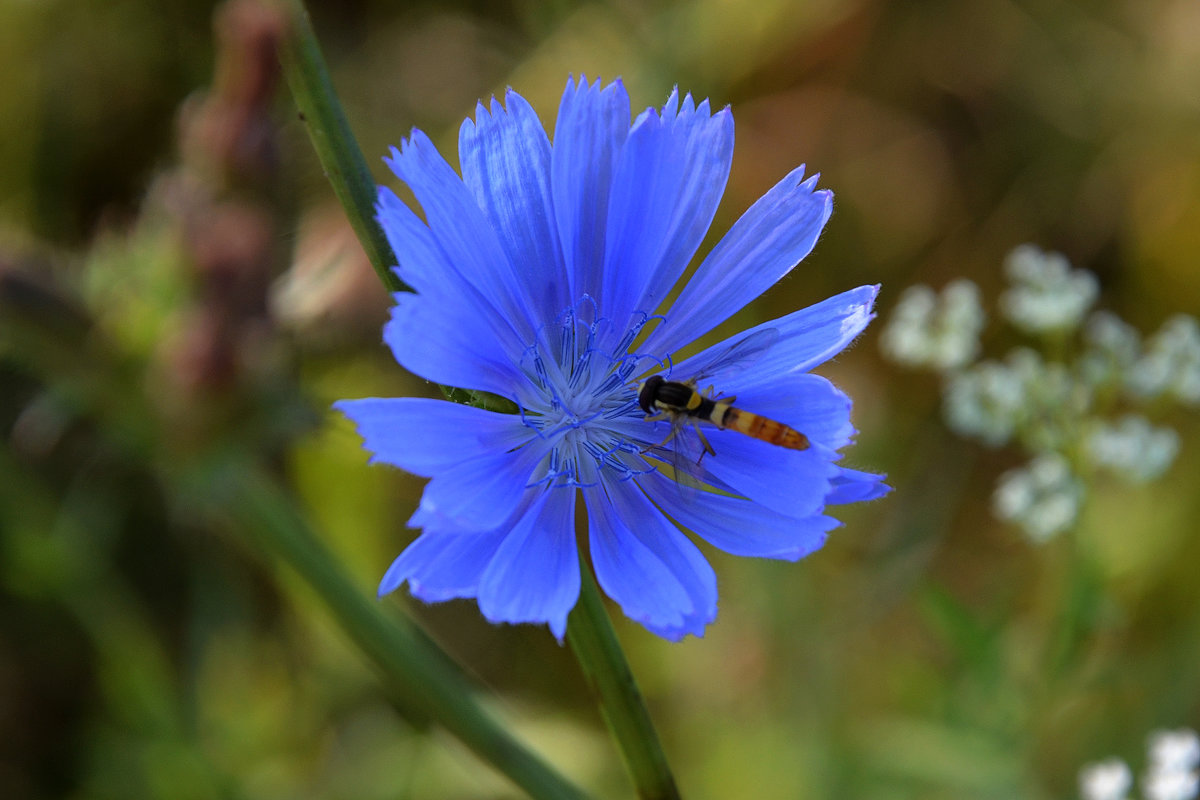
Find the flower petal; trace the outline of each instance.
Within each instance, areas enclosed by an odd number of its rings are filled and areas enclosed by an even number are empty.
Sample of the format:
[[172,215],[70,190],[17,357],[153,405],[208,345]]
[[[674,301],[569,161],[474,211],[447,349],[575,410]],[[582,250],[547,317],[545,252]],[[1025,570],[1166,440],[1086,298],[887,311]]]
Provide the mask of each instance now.
[[795,450],[779,447],[736,432],[710,428],[704,430],[716,454],[705,459],[702,466],[720,481],[745,497],[787,516],[802,518],[820,514],[833,477],[838,474],[838,468],[832,462],[838,456],[815,442],[807,450]]
[[394,357],[405,369],[429,381],[460,388],[486,391],[523,402],[527,401],[532,387],[510,358],[488,343],[495,340],[495,333],[479,319],[454,313],[451,299],[433,299],[427,294],[417,295],[401,292],[394,295],[395,303],[384,329],[384,340],[391,347]]
[[426,486],[417,511],[409,525],[427,527],[447,527],[460,530],[490,530],[507,518],[519,504],[529,485],[534,466],[543,458],[545,447],[540,447],[534,442],[515,451],[488,453],[460,463],[435,475]]
[[836,505],[873,500],[888,494],[893,489],[881,481],[886,480],[886,475],[868,473],[840,466],[838,475],[834,477],[831,483],[831,492],[826,498],[826,505]]
[[799,519],[776,512],[748,500],[701,490],[684,495],[673,481],[656,472],[639,478],[638,482],[653,502],[678,523],[714,546],[733,555],[770,558],[794,561],[814,552],[824,544],[827,532],[841,525],[837,520],[827,516],[816,515]]
[[516,361],[526,346],[511,322],[500,314],[490,299],[483,294],[472,279],[461,272],[462,265],[451,260],[435,239],[429,227],[388,187],[379,187],[376,204],[376,216],[399,262],[396,273],[425,300],[437,307],[453,327],[465,326],[472,330],[487,330],[491,334],[478,344],[475,348],[493,360],[505,357]]
[[486,533],[448,533],[432,530],[424,532],[394,560],[381,581],[378,592],[381,597],[395,590],[408,580],[412,595],[426,602],[439,602],[451,599],[476,596],[480,578],[504,538],[506,528]]
[[525,283],[525,294],[531,298],[539,320],[552,320],[569,304],[562,251],[559,242],[550,180],[551,160],[550,142],[536,113],[524,98],[509,88],[505,96],[506,109],[493,97],[490,113],[482,104],[478,104],[475,121],[465,120],[460,128],[459,149],[463,180],[496,233],[512,264],[520,266],[516,276]]
[[602,307],[621,331],[632,312],[654,313],[693,257],[710,225],[728,179],[733,150],[733,119],[728,107],[711,115],[707,99],[697,109],[690,95],[685,96],[677,114],[678,94],[673,92],[660,116],[651,109],[640,115],[632,127],[613,176],[608,218]]
[[522,341],[531,342],[537,326],[534,322],[536,309],[526,292],[527,282],[512,263],[493,229],[463,182],[423,132],[415,129],[410,138],[403,142],[400,149],[391,148],[391,158],[385,160],[398,177],[409,186],[423,209],[432,236],[449,260],[494,306],[498,314],[511,323]]
[[566,265],[569,297],[577,302],[585,293],[597,298],[602,286],[606,225],[613,172],[629,130],[630,110],[628,95],[619,79],[601,90],[599,79],[589,86],[584,76],[578,83],[569,79],[563,95],[555,128],[551,170],[555,218]]
[[832,210],[832,193],[826,190],[814,191],[817,175],[803,181],[803,165],[786,177],[746,211],[704,260],[667,315],[668,323],[657,327],[645,346],[652,352],[670,352],[693,341],[725,320],[782,278],[811,251]]
[[416,398],[367,398],[339,401],[333,406],[354,422],[367,450],[373,453],[369,463],[387,463],[423,477],[431,477],[462,462],[498,452],[511,451],[532,437],[530,430],[523,425],[518,417],[436,399]]
[[542,492],[541,496],[508,533],[480,579],[478,597],[481,611],[492,623],[548,623],[553,634],[561,642],[565,634],[568,614],[575,605],[580,590],[580,577],[574,525],[574,490],[552,489]]
[[697,548],[659,511],[650,503],[638,487],[629,482],[602,481],[602,488],[585,490],[589,520],[590,547],[597,579],[604,591],[621,606],[625,614],[662,637],[676,641],[689,633],[702,637],[705,628],[716,616],[716,577],[711,567]]
[[[777,319],[763,323],[684,360],[672,367],[672,374],[684,379],[701,374],[714,385],[768,383],[787,373],[809,371],[845,349],[865,328],[874,316],[872,309],[879,285],[858,287]],[[779,332],[770,348],[764,351],[751,363],[738,362],[722,368],[711,368],[714,362],[730,350],[731,345],[768,329]]]

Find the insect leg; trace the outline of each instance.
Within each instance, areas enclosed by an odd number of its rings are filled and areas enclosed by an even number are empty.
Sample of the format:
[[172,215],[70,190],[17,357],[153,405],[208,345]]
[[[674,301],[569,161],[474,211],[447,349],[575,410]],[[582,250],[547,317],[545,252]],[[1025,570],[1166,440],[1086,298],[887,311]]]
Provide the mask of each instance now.
[[697,423],[693,421],[691,424],[693,429],[703,446],[703,450],[696,462],[698,466],[706,453],[715,457],[715,451]]

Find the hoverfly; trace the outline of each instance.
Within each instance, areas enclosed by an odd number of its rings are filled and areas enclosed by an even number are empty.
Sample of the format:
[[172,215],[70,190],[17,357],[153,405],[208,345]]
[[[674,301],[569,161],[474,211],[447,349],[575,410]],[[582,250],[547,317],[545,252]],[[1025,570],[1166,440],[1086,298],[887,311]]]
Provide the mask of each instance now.
[[[660,375],[649,376],[639,387],[638,404],[651,420],[669,418],[672,424],[668,437],[658,447],[676,438],[675,455],[682,449],[679,435],[686,424],[692,423],[703,449],[696,461],[696,467],[705,454],[716,455],[697,423],[705,422],[722,429],[729,429],[774,445],[795,450],[805,450],[811,445],[806,435],[782,423],[733,406],[736,398],[711,397],[697,389],[699,382],[719,372],[727,371],[751,361],[772,345],[779,336],[777,329],[769,328],[753,332],[714,356],[688,381],[669,381]],[[693,472],[692,466],[676,462],[676,474]]]

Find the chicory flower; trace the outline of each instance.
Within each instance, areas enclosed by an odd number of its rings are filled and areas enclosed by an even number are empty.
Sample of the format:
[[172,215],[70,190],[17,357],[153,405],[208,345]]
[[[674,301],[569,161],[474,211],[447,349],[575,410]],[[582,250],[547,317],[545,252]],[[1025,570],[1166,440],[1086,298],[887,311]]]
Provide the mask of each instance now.
[[[427,380],[511,399],[518,413],[504,413],[430,398],[376,398],[340,401],[335,407],[354,421],[373,459],[431,479],[409,524],[423,531],[387,570],[379,590],[382,596],[407,582],[413,595],[427,602],[473,597],[491,622],[546,623],[561,641],[580,588],[578,541],[585,541],[598,583],[629,617],[671,641],[702,633],[717,613],[716,573],[682,529],[731,554],[793,560],[817,550],[838,522],[825,514],[826,506],[872,499],[889,491],[881,477],[839,465],[839,451],[851,442],[850,398],[810,370],[842,351],[869,323],[878,286],[862,286],[730,338],[677,363],[673,357],[773,285],[811,251],[832,209],[832,195],[798,167],[752,206],[705,258],[669,308],[664,302],[701,244],[726,185],[733,151],[733,115],[674,92],[660,110],[646,109],[632,122],[624,87],[569,81],[560,104],[553,145],[531,106],[513,90],[463,123],[459,139],[461,178],[419,130],[385,160],[421,204],[424,221],[388,188],[379,189],[377,216],[399,260],[398,274],[416,293],[399,293],[383,336],[402,366]],[[698,431],[676,419],[648,419],[638,402],[638,384],[653,373],[680,382],[703,376],[696,390],[737,397],[736,406],[783,423],[806,435],[809,447],[791,450],[711,425],[703,431],[715,452],[696,463]],[[668,475],[685,453],[692,487],[686,491]],[[586,505],[586,538],[576,530],[576,502]]]

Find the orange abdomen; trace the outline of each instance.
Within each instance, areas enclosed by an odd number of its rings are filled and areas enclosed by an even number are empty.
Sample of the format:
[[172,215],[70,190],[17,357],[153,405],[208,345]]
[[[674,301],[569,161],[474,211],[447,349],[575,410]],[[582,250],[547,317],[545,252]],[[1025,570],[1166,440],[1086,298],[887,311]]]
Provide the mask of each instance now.
[[786,425],[750,412],[743,411],[735,407],[728,407],[721,422],[721,426],[767,442],[771,444],[791,449],[802,450],[809,448],[809,440],[805,435]]

